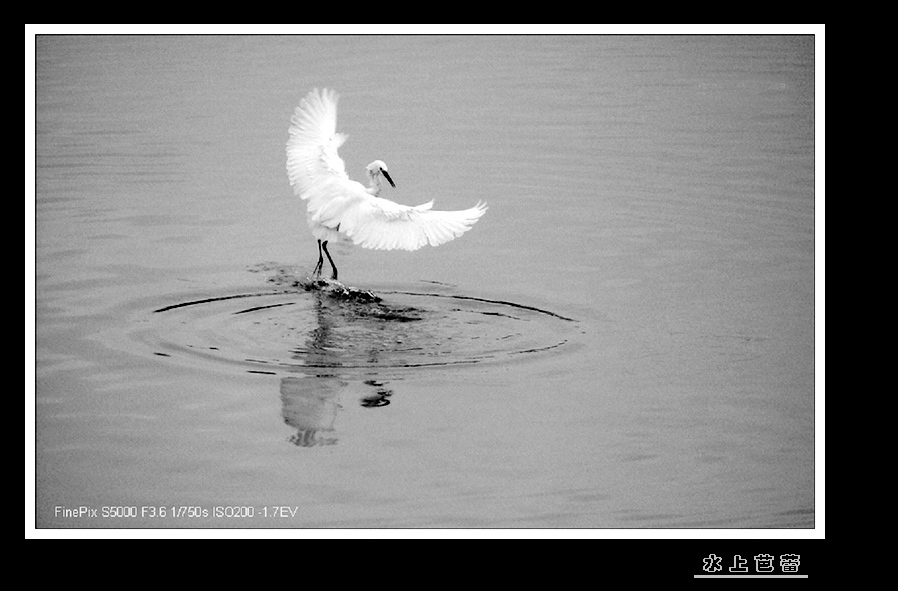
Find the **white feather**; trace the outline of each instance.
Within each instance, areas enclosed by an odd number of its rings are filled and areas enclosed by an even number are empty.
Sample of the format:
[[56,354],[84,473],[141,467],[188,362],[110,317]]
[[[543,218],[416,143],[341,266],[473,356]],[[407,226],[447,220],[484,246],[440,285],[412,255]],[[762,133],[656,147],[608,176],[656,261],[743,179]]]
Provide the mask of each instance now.
[[371,184],[368,188],[358,182],[349,179],[338,150],[348,137],[336,131],[336,115],[338,96],[334,91],[314,89],[303,99],[292,117],[286,150],[288,176],[295,194],[307,202],[307,220],[313,235],[321,241],[336,240],[341,234],[363,248],[414,250],[426,245],[436,246],[446,243],[468,231],[485,212],[487,208],[482,202],[469,209],[456,211],[432,211],[433,201],[412,207],[378,197],[381,171],[386,174],[386,165],[377,160],[368,167]]

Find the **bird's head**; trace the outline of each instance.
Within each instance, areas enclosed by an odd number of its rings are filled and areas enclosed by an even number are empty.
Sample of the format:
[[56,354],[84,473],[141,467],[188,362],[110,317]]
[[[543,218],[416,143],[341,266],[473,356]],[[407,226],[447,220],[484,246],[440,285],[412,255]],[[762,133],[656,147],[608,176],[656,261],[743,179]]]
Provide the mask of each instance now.
[[366,166],[366,171],[370,181],[374,184],[379,185],[379,177],[382,173],[391,186],[395,188],[395,184],[389,175],[387,166],[382,160],[375,160]]

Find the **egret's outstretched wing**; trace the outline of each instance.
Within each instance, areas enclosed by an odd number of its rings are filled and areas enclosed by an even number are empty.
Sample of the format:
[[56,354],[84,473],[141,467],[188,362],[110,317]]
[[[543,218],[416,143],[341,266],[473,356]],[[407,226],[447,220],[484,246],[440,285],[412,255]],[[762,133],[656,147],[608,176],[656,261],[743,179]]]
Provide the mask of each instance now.
[[416,250],[426,245],[437,246],[450,241],[468,231],[486,211],[486,205],[479,203],[470,209],[454,211],[432,211],[433,201],[414,207],[402,205],[388,200],[366,195],[359,199],[333,200],[316,213],[315,220],[333,229],[339,225],[339,231],[351,239],[355,244],[365,248],[391,250]]
[[[305,200],[316,195],[315,186],[322,182],[343,181],[348,180],[344,163],[338,154],[338,149],[345,141],[347,136],[336,132],[336,115],[338,96],[335,92],[325,89],[319,92],[317,88],[309,93],[296,108],[291,120],[287,145],[287,168],[289,179],[295,194]],[[318,208],[309,203],[310,210]]]
[[317,238],[324,240],[335,238],[338,232],[348,237],[356,244],[366,248],[415,250],[427,244],[436,246],[452,240],[467,231],[486,212],[486,206],[481,204],[467,210],[453,211],[432,211],[432,202],[414,207],[407,206],[373,196],[363,185],[348,178],[344,164],[337,152],[346,139],[346,135],[336,132],[337,95],[333,91],[315,89],[302,100],[291,119],[290,137],[287,143],[287,170],[294,193],[307,202],[308,222]]

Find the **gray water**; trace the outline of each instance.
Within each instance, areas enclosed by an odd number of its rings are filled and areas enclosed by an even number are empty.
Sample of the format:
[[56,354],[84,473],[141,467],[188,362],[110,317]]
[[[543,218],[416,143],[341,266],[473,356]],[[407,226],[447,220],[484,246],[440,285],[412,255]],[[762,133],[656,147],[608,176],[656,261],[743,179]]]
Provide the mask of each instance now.
[[[256,527],[327,528],[813,528],[815,524],[815,297],[814,37],[688,36],[39,36],[36,43],[35,152],[35,351],[34,410],[35,524],[38,528]],[[486,200],[490,209],[468,234],[448,244],[411,253],[369,251],[342,244],[332,248],[345,284],[376,295],[380,301],[348,301],[301,286],[317,259],[316,246],[286,176],[284,150],[291,111],[312,87],[334,87],[341,95],[337,129],[350,135],[341,152],[351,177],[363,180],[363,167],[376,157],[387,162],[397,186],[381,195],[412,206],[435,198],[437,209],[462,209]]]

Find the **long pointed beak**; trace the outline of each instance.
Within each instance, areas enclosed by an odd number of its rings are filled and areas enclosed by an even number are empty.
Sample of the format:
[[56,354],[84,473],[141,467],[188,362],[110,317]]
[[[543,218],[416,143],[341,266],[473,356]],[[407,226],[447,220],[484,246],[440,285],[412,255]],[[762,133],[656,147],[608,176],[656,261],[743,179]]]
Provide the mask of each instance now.
[[397,187],[396,186],[389,174],[386,170],[382,170],[384,176],[388,181],[393,188]]

